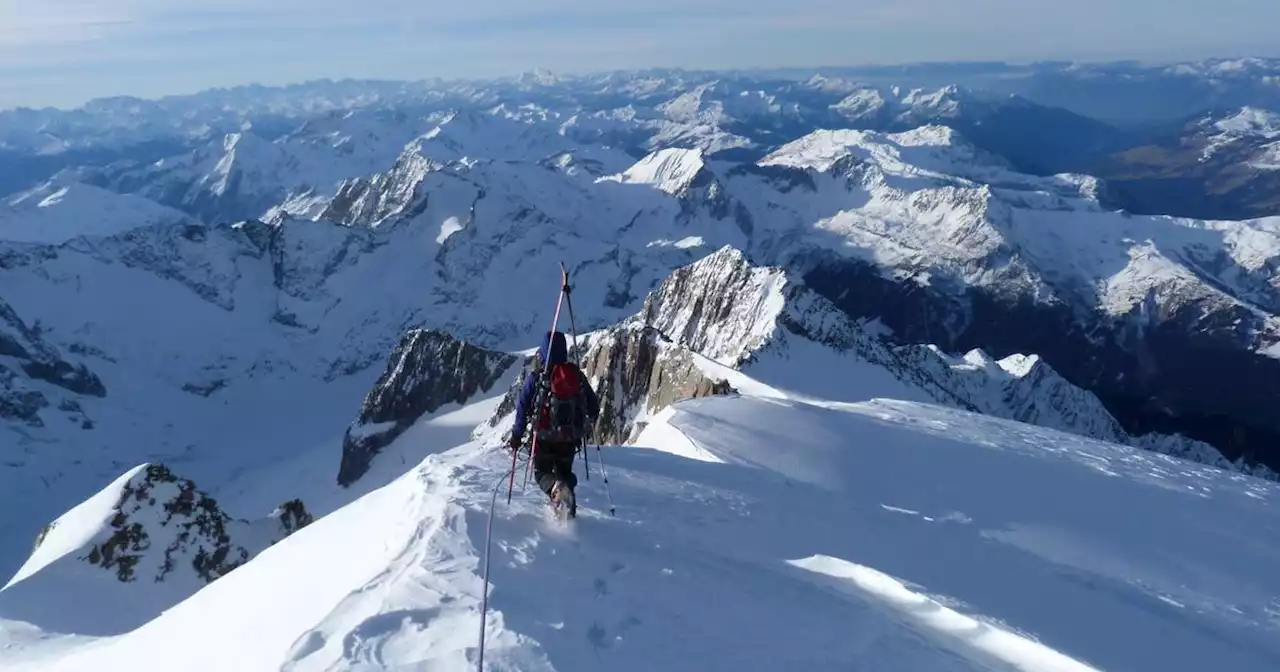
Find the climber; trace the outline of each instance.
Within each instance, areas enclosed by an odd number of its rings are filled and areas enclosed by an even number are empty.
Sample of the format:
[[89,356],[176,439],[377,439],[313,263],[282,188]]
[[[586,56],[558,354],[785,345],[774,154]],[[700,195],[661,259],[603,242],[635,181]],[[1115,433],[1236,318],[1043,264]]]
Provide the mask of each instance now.
[[535,481],[554,506],[568,503],[568,517],[576,516],[576,499],[574,492],[578,480],[572,468],[578,447],[586,440],[586,435],[599,413],[599,399],[585,375],[577,365],[569,361],[565,335],[557,331],[544,336],[530,373],[526,378],[516,402],[515,418],[509,442],[510,449],[517,452],[523,443],[524,432],[531,415],[529,411],[536,403],[539,407],[535,428],[537,440],[533,466]]

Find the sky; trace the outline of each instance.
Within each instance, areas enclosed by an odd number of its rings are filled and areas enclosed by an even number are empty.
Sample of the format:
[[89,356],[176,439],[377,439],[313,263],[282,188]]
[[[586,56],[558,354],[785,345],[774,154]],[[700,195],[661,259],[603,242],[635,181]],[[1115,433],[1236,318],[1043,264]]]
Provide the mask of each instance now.
[[1280,24],[1280,2],[1269,0],[803,0],[488,0],[474,2],[411,0],[0,0],[0,106],[75,106],[91,98],[116,95],[151,97],[247,83],[282,84],[320,78],[422,79],[511,75],[540,68],[566,73],[645,67],[781,67],[952,60],[1133,59],[1170,60],[1239,55],[1280,56],[1274,27]]

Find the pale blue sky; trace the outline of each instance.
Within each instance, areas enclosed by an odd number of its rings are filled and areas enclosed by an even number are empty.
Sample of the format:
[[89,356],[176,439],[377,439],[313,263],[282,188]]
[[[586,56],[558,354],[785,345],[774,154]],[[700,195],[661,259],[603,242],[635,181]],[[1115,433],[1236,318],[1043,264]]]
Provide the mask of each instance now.
[[279,84],[323,77],[402,79],[504,75],[540,68],[566,72],[657,66],[698,68],[896,63],[925,60],[1172,59],[1243,55],[1279,55],[1280,0],[769,0],[479,0],[0,0],[0,106],[76,105],[91,97],[125,94],[149,97],[252,82]]

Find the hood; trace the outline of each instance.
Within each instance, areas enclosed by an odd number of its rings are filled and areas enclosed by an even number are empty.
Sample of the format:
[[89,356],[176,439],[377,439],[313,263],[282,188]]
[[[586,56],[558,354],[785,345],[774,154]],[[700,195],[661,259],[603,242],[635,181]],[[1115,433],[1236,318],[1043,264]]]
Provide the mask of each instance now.
[[[539,360],[549,365],[568,362],[568,350],[565,335],[561,332],[546,332],[539,346],[538,355]],[[548,357],[548,338],[550,338],[550,354]]]

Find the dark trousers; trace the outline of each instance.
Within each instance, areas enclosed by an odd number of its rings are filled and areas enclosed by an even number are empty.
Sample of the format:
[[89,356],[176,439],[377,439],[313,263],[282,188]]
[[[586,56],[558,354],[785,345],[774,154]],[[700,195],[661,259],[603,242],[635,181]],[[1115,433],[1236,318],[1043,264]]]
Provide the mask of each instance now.
[[576,488],[577,478],[572,469],[573,462],[576,456],[577,445],[573,444],[555,444],[539,442],[533,464],[535,479],[540,489],[549,496],[556,481],[563,481],[571,490]]

